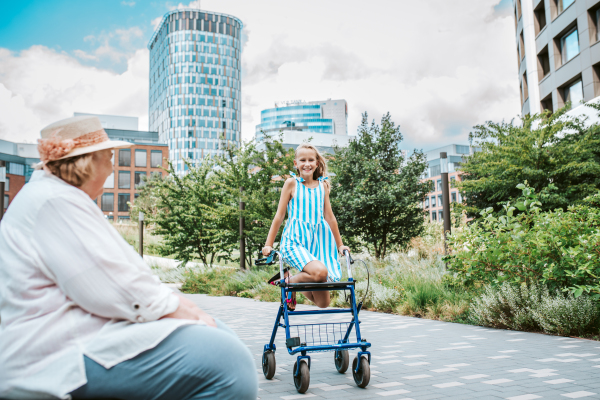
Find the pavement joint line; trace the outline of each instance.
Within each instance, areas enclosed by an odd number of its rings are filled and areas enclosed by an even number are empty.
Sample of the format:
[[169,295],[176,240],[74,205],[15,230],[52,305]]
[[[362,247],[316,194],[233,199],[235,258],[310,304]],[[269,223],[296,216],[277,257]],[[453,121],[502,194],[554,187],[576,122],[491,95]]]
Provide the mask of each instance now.
[[[356,400],[378,398],[428,400],[447,398],[463,400],[474,399],[498,399],[525,400],[566,398],[583,399],[599,398],[600,346],[598,342],[579,339],[554,337],[535,333],[488,329],[466,325],[372,312],[363,310],[360,318],[366,322],[364,333],[372,344],[371,383],[364,389],[356,387],[350,367],[344,375],[336,371],[332,354],[308,353],[314,361],[311,367],[311,384],[306,394],[300,395],[295,389],[291,368],[297,357],[287,354],[284,331],[278,330],[276,340],[276,380],[267,381],[262,373],[261,363],[263,346],[268,343],[279,304],[232,297],[217,297],[184,294],[208,313],[222,320],[240,336],[253,354],[259,386],[260,400],[289,400],[306,398]],[[322,317],[307,318],[297,317],[298,324],[319,323]],[[349,350],[350,362],[354,359],[357,349]],[[461,346],[470,347],[445,351],[439,349]],[[302,304],[299,309],[316,309]],[[565,350],[558,346],[579,346]],[[327,321],[345,321],[334,317]],[[421,377],[412,380],[406,377]]]

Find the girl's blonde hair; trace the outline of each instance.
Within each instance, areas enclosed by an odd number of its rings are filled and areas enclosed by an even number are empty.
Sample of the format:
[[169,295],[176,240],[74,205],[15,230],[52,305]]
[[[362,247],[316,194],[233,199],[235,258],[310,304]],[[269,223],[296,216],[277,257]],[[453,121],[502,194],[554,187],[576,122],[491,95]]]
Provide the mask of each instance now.
[[[313,174],[313,179],[317,180],[320,177],[328,177],[328,170],[326,161],[324,157],[320,153],[318,149],[313,145],[309,143],[305,142],[297,147],[295,151],[295,157],[297,157],[298,153],[301,149],[309,149],[314,151],[316,155],[317,163],[317,167]],[[330,184],[329,180],[325,180],[324,183],[329,190]],[[298,168],[295,169],[299,177],[300,176],[300,172]]]

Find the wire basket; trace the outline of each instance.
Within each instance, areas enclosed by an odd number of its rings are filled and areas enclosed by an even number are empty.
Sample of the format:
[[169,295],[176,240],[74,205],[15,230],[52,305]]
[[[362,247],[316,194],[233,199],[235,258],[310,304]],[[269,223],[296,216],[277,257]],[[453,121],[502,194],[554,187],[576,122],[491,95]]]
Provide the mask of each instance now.
[[301,343],[306,343],[307,346],[332,345],[337,344],[342,340],[343,340],[350,325],[350,322],[341,322],[339,323],[328,323],[314,324],[292,325],[289,326],[290,332],[290,337],[299,337]]

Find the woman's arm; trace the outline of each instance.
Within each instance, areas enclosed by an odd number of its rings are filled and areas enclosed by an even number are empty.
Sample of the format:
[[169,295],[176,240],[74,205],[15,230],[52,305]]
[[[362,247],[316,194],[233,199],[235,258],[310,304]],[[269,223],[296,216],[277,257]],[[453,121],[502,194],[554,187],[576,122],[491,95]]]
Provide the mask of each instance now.
[[268,256],[272,249],[273,244],[275,240],[277,234],[284,220],[286,212],[287,206],[291,198],[296,183],[294,178],[288,178],[285,183],[282,189],[279,203],[277,211],[269,231],[265,246],[262,251],[263,255]]
[[343,253],[344,249],[350,251],[349,247],[343,245],[343,242],[339,230],[337,222],[332,210],[329,198],[329,190],[325,191],[324,218],[329,225],[334,236],[339,251]]

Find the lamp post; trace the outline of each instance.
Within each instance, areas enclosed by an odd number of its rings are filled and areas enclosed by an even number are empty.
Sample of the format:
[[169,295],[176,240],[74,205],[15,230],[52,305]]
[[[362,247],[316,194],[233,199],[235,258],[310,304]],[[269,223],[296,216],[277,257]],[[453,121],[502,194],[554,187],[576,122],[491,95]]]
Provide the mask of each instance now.
[[5,190],[6,172],[5,161],[0,160],[0,221],[2,220],[4,212],[5,205],[4,202]]
[[441,152],[440,155],[441,175],[442,181],[442,193],[443,215],[444,242],[445,252],[446,256],[448,254],[447,239],[447,235],[451,232],[450,209],[450,201],[448,173],[448,160],[446,152]]
[[240,247],[239,254],[240,252],[240,270],[246,270],[245,261],[245,238],[244,234],[245,224],[245,219],[243,215],[243,211],[245,210],[245,204],[242,197],[244,189],[244,187],[240,187],[240,197],[239,208],[240,212],[239,225]]
[[141,212],[139,212],[139,253],[142,258],[143,258],[143,238],[144,220],[144,214]]

